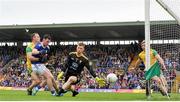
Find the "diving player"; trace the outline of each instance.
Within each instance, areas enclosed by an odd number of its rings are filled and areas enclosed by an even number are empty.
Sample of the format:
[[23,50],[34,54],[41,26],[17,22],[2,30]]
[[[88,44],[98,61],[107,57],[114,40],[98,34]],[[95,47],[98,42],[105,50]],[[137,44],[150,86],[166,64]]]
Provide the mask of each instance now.
[[68,90],[71,90],[72,91],[72,95],[73,97],[77,95],[78,93],[79,92],[75,90],[75,86],[79,81],[80,83],[81,77],[81,73],[85,66],[89,71],[90,73],[96,80],[101,86],[105,85],[105,81],[104,80],[97,77],[96,76],[96,75],[91,67],[92,63],[90,63],[87,57],[83,54],[85,49],[85,44],[81,43],[79,43],[76,48],[76,52],[73,52],[69,53],[69,55],[66,62],[65,67],[62,71],[59,76],[57,77],[62,78],[64,74],[65,78],[65,82],[63,86],[62,87],[59,92],[59,96],[60,96]]

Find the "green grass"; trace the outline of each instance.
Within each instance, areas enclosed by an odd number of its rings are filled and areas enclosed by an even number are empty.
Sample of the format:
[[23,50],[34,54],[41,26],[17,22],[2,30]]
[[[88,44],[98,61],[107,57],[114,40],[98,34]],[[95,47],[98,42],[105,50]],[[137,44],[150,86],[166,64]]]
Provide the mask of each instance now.
[[[139,94],[117,93],[90,93],[82,92],[78,95],[76,97],[72,97],[70,92],[66,93],[64,96],[60,97],[51,96],[50,92],[43,92],[45,91],[38,92],[36,96],[30,96],[26,95],[26,91],[16,91],[4,90],[0,90],[0,101],[122,101],[126,100],[129,101],[133,100],[136,101],[141,101],[139,100],[145,101],[147,100],[145,94]],[[151,100],[154,101],[168,101],[167,97],[164,97],[159,94],[155,93],[157,94],[152,94],[152,96]],[[175,101],[179,100],[180,102],[180,94],[171,94],[171,101],[175,100]]]

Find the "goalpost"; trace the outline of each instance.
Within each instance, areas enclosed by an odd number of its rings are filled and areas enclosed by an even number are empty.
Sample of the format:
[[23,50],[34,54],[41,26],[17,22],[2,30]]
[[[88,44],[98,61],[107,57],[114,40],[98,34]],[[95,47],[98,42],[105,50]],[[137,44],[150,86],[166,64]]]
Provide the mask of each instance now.
[[[178,70],[177,70],[180,66],[178,65],[180,61],[180,0],[145,0],[145,36],[146,50],[145,48],[146,54],[146,66],[145,71],[147,71],[150,67],[150,48],[152,48],[156,50],[160,56],[164,59],[166,67],[168,71],[163,73],[166,79],[168,82],[169,87],[169,91],[172,92],[172,88],[174,90],[172,87],[175,87],[175,91],[176,93],[178,90],[178,83],[177,78],[173,78],[174,73],[175,69],[178,77]],[[150,93],[150,83],[151,82],[147,81],[147,89],[146,91]]]
[[179,25],[180,25],[180,6],[179,8],[180,4],[179,6],[180,2],[180,0],[155,0],[171,15],[171,16],[175,18]]
[[[147,71],[150,67],[150,0],[145,0],[145,45],[146,59],[145,71]],[[146,96],[149,96],[150,94],[150,81],[148,80],[146,80]]]

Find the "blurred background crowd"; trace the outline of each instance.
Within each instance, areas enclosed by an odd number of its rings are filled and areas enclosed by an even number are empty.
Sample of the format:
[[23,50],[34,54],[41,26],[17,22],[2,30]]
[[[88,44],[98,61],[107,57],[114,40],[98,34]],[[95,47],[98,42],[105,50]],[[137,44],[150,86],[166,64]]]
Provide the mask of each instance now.
[[[105,79],[108,74],[112,72],[116,74],[118,78],[117,82],[113,85],[111,87],[108,83],[103,87],[99,87],[98,85],[86,69],[82,72],[82,78],[81,82],[77,85],[77,88],[102,88],[109,89],[107,88],[120,89],[145,89],[144,70],[143,72],[144,65],[140,64],[139,68],[140,69],[135,72],[129,71],[129,68],[135,64],[133,61],[136,57],[137,59],[138,54],[141,50],[138,44],[139,43],[133,43],[129,45],[87,45],[86,48],[85,54],[93,64],[93,68],[97,75]],[[25,47],[21,47],[21,48],[9,46],[0,47],[0,86],[15,87],[28,87],[31,83],[31,79],[27,72],[26,64],[26,60]],[[58,46],[51,46],[51,53],[49,56],[49,62],[48,60],[47,66],[51,71],[60,86],[62,85],[62,80],[57,80],[57,76],[63,67],[69,52],[75,51],[75,45],[60,45]],[[165,50],[164,51],[163,53],[162,50],[160,54],[164,60],[168,70],[169,71],[164,73],[168,82],[168,84],[172,84],[175,77],[175,70],[179,68],[180,68],[179,63],[179,58],[173,57],[175,58],[171,58],[173,54],[175,57],[178,52],[173,53]],[[152,87],[156,88],[156,84],[154,83],[153,82]]]

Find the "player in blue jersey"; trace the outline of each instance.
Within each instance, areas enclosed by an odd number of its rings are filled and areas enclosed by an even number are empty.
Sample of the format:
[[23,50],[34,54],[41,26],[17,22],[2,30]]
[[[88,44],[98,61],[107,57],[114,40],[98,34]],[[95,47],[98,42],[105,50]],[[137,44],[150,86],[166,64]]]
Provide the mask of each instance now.
[[[34,57],[40,59],[37,61],[32,61],[32,70],[37,74],[41,76],[44,76],[46,79],[47,84],[49,89],[50,90],[52,95],[55,96],[56,94],[57,92],[58,94],[59,90],[56,83],[54,78],[50,71],[48,71],[50,70],[46,68],[45,63],[46,63],[48,59],[48,55],[50,52],[50,47],[48,46],[51,40],[51,39],[50,35],[44,35],[42,42],[37,43],[34,48],[32,52],[32,54]],[[37,90],[41,88],[40,87],[36,90],[37,91],[39,91]]]

